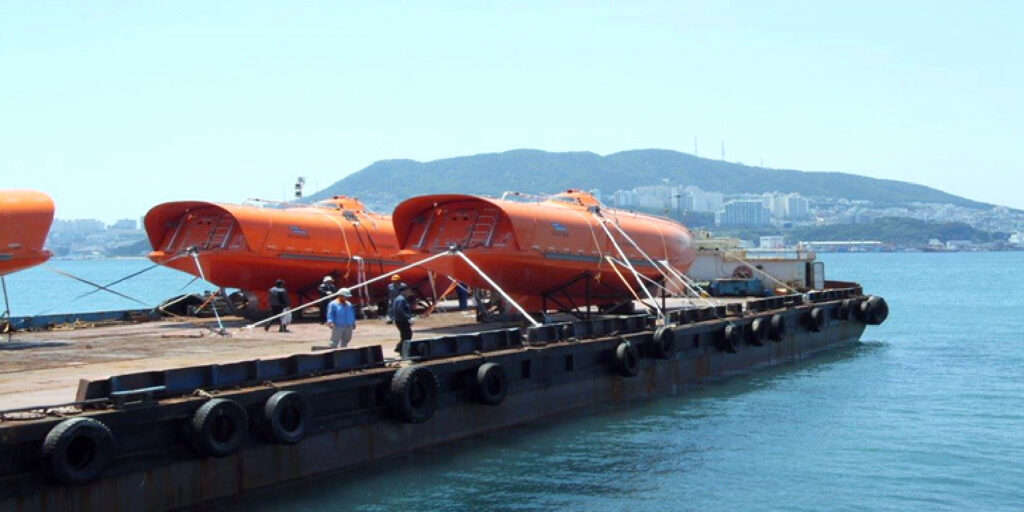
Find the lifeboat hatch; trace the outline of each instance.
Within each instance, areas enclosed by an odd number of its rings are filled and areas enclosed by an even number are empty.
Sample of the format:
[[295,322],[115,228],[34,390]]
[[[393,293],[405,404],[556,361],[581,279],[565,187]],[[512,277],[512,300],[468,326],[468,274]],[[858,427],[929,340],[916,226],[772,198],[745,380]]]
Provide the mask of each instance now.
[[418,241],[413,247],[417,249],[428,248],[432,251],[442,251],[453,245],[468,249],[483,247],[490,247],[493,243],[501,214],[500,209],[481,204],[463,205],[444,206],[434,209],[430,217],[421,222],[417,222],[409,239]]
[[241,237],[241,233],[233,216],[224,212],[192,212],[179,217],[176,226],[172,226],[171,234],[163,248],[164,253],[174,253],[194,246],[202,250],[223,249],[235,246],[241,240],[234,240]]

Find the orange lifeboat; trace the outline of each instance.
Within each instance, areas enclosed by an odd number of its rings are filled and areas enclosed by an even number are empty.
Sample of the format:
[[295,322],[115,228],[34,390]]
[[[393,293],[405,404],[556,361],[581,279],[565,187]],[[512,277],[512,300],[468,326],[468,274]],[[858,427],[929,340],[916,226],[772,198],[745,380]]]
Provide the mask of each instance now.
[[[399,268],[405,264],[397,257],[398,249],[390,217],[366,211],[364,205],[353,197],[337,196],[310,206],[291,206],[276,208],[203,202],[171,202],[158,205],[145,214],[144,224],[153,249],[149,256],[152,261],[198,276],[199,272],[193,259],[181,256],[190,248],[196,248],[207,281],[222,287],[239,288],[265,303],[266,292],[278,278],[284,279],[294,299],[317,299],[316,289],[325,275],[332,275],[339,287],[350,286]],[[386,281],[381,281],[370,286],[370,301],[386,301]],[[413,286],[426,279],[426,271],[417,269],[402,275],[403,281]]]
[[54,217],[54,204],[52,199],[44,193],[28,190],[0,190],[0,276],[43,263],[51,257],[51,252],[42,249]]
[[[393,220],[402,256],[407,261],[418,261],[455,245],[524,308],[530,311],[569,310],[585,305],[611,305],[645,295],[622,260],[622,252],[636,271],[652,281],[664,278],[658,266],[662,260],[679,272],[687,272],[695,257],[693,238],[689,230],[681,224],[659,217],[606,208],[588,192],[570,190],[565,193],[524,202],[465,195],[429,195],[408,199],[395,208]],[[489,288],[488,284],[460,257],[442,257],[423,264],[426,268],[478,287]],[[614,223],[628,238],[612,225],[601,226],[602,221]],[[619,264],[609,262],[608,257],[614,258]]]

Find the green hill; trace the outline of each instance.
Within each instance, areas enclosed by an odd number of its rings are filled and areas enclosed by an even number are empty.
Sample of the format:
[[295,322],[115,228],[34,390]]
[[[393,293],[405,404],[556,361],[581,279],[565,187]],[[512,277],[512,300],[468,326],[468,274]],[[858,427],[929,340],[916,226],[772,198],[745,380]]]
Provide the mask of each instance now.
[[674,151],[653,149],[628,151],[602,156],[588,152],[555,153],[526,149],[421,162],[410,160],[387,160],[377,162],[339,181],[310,197],[314,200],[340,194],[359,197],[371,208],[385,211],[407,197],[432,193],[455,192],[497,196],[508,190],[532,193],[550,193],[569,188],[599,189],[604,193],[641,186],[668,183],[674,185],[694,185],[702,189],[727,193],[796,192],[807,197],[838,197],[871,201],[877,206],[900,206],[915,202],[947,203],[969,208],[986,209],[991,206],[920,185],[892,180],[883,180],[836,172],[811,172],[753,167],[740,164],[702,158]]

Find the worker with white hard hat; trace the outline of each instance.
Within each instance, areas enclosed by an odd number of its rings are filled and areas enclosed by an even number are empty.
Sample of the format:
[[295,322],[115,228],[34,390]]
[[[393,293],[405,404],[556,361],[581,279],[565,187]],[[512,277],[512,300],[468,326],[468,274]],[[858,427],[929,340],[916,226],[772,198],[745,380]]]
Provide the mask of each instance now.
[[319,304],[320,312],[320,323],[327,323],[327,312],[330,302],[328,298],[334,295],[337,291],[337,287],[336,287],[332,276],[328,275],[323,278],[323,279],[317,290],[322,300]]
[[337,294],[336,300],[330,302],[327,315],[327,320],[326,325],[331,328],[331,348],[345,348],[351,340],[356,326],[355,306],[348,299],[352,297],[351,291],[347,288],[342,288]]

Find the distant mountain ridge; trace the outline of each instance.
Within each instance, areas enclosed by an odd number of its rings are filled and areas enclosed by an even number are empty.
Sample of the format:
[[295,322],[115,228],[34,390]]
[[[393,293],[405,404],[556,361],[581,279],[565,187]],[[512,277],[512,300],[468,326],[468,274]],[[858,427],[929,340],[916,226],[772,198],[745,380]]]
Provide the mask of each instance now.
[[411,160],[385,160],[376,162],[312,195],[312,201],[340,194],[359,197],[371,208],[386,209],[409,197],[437,193],[462,193],[497,196],[508,190],[532,193],[554,193],[568,188],[599,189],[605,194],[641,186],[662,184],[696,186],[704,190],[730,194],[776,192],[788,193],[795,192],[807,197],[832,197],[871,201],[876,207],[901,206],[914,202],[931,203],[946,203],[974,209],[989,209],[993,206],[913,183],[878,179],[838,172],[812,172],[754,167],[725,161],[708,159],[674,151],[657,149],[632,150],[602,156],[589,152],[548,152],[529,148],[422,162]]

